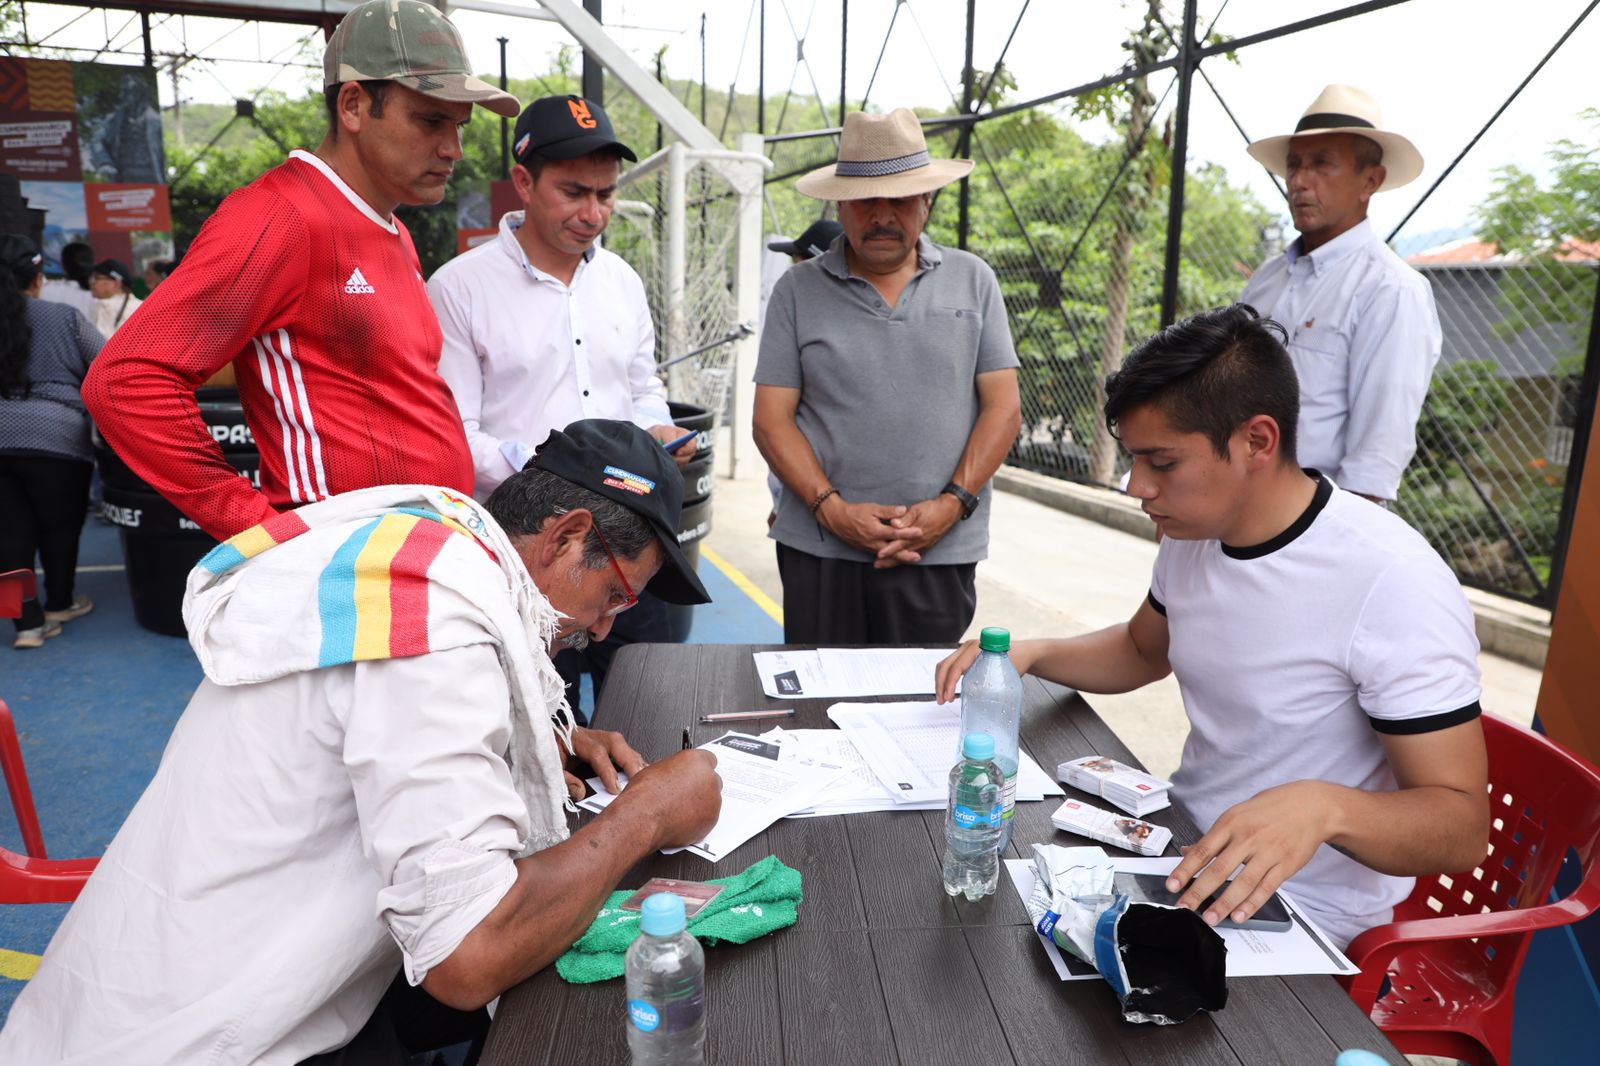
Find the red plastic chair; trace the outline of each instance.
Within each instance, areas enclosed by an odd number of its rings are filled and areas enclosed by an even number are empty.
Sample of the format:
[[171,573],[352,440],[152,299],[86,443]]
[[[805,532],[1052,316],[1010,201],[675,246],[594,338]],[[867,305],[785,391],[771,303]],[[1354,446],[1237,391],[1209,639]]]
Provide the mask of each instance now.
[[[0,846],[0,904],[51,903],[69,903],[75,900],[98,859],[51,860],[47,858],[12,716],[4,701],[0,699],[0,769],[4,775],[26,852],[24,857]],[[0,574],[0,618],[19,617],[23,601],[36,597],[35,575],[32,570],[16,570]]]
[[[42,859],[47,857],[32,797],[12,716],[4,701],[0,698],[0,772],[4,776],[27,856]],[[23,602],[36,597],[36,578],[31,568],[0,573],[0,618],[15,618],[20,616]]]
[[[1484,714],[1491,810],[1489,853],[1481,865],[1469,872],[1420,878],[1411,897],[1395,908],[1395,922],[1361,933],[1346,952],[1362,973],[1340,981],[1402,1053],[1449,1057],[1486,1066],[1509,1064],[1516,981],[1534,931],[1575,923],[1600,909],[1600,772],[1540,734]],[[1573,854],[1583,875],[1579,887],[1564,899],[1548,903],[1558,872]],[[1386,977],[1390,990],[1378,998]]]
[[59,860],[24,857],[0,846],[0,904],[72,903],[76,898],[99,860],[94,858]]

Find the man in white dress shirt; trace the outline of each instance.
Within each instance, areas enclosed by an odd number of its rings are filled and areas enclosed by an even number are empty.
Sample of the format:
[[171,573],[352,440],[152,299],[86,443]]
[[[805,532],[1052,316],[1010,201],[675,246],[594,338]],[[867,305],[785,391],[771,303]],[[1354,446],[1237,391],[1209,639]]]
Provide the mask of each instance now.
[[1403,136],[1384,129],[1377,101],[1359,88],[1329,84],[1301,117],[1293,133],[1251,143],[1249,154],[1287,182],[1292,219],[1300,236],[1287,250],[1257,270],[1240,299],[1285,327],[1301,393],[1299,461],[1328,475],[1338,486],[1379,502],[1396,500],[1401,477],[1416,449],[1415,429],[1441,349],[1441,334],[1431,286],[1378,237],[1366,219],[1373,194],[1401,187],[1419,176],[1424,165],[1419,151]]
[[[630,420],[666,445],[685,434],[672,424],[663,385],[656,376],[655,335],[643,282],[625,261],[597,245],[612,213],[621,160],[637,158],[616,136],[601,105],[570,94],[537,99],[522,112],[515,127],[512,181],[525,209],[502,217],[497,238],[444,264],[427,285],[444,337],[439,369],[454,394],[473,457],[476,497],[482,500],[523,465],[549,433],[584,417]],[[579,674],[593,672],[597,698],[612,655],[625,643],[669,641],[666,605],[647,595],[604,643],[563,652],[557,659],[575,709]],[[695,453],[693,437],[672,453],[680,470]]]

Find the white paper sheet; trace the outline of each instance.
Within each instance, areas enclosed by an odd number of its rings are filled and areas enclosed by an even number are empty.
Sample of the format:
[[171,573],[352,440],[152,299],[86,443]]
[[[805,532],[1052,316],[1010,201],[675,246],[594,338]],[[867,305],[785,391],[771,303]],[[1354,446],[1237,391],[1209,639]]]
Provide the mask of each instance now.
[[[722,805],[719,819],[704,841],[686,848],[663,849],[664,855],[686,850],[716,863],[781,817],[812,805],[833,783],[849,772],[844,766],[822,760],[781,762],[777,745],[761,738],[730,732],[700,747],[717,755],[716,771],[722,782]],[[588,782],[596,792],[578,805],[595,812],[605,809],[616,797],[603,789],[597,777]]]
[[937,664],[952,652],[938,649],[823,649],[805,651],[756,652],[753,658],[765,695],[776,698],[828,698],[833,697],[932,694],[934,690],[934,671]]
[[[1308,974],[1353,974],[1359,971],[1296,905],[1291,897],[1280,890],[1278,894],[1283,898],[1296,922],[1292,929],[1282,932],[1215,927],[1228,947],[1225,972],[1228,977],[1277,976]],[[1099,973],[1061,950],[1046,937],[1038,937],[1062,980],[1098,979]],[[1169,873],[1180,861],[1179,857],[1144,858],[1112,856],[1118,872]],[[1005,867],[1024,905],[1032,893],[1035,878],[1032,860],[1006,859]]]
[[[854,745],[866,763],[898,803],[944,805],[947,800],[948,775],[959,755],[960,708],[955,704],[941,705],[928,701],[872,704],[836,704],[828,709],[829,716]],[[1038,801],[1049,795],[1064,796],[1064,788],[1040,767],[1025,750],[1020,752],[1015,800]]]

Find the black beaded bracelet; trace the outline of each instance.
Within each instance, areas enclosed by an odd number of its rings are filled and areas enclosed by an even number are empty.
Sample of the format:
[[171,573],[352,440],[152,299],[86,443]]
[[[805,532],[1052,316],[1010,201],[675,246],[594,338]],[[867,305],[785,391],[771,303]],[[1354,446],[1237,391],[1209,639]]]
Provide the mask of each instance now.
[[830,497],[838,493],[837,488],[829,488],[817,495],[810,506],[810,512],[814,517],[821,505]]

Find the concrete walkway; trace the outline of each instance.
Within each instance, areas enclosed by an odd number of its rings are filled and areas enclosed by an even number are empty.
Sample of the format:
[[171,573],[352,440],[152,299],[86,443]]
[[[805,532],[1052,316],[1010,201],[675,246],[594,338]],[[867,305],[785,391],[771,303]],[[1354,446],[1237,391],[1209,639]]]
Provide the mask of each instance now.
[[[1129,619],[1146,594],[1157,545],[1148,539],[1064,512],[1004,490],[994,493],[989,558],[977,567],[978,610],[969,637],[987,624],[1008,627],[1016,638],[1074,635]],[[706,542],[720,559],[781,606],[782,596],[773,543],[765,536],[770,500],[764,480],[723,480],[718,479],[713,529]],[[1175,770],[1188,729],[1177,684],[1170,678],[1132,694],[1091,696],[1090,701],[1150,770],[1165,776]],[[1487,653],[1480,655],[1484,687],[1483,706],[1497,715],[1525,724],[1532,720],[1540,678],[1539,670]]]

